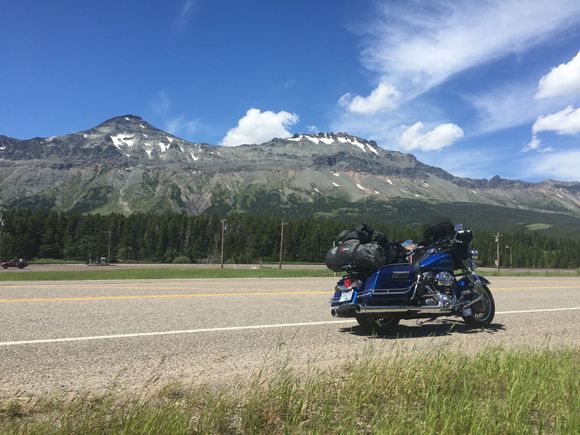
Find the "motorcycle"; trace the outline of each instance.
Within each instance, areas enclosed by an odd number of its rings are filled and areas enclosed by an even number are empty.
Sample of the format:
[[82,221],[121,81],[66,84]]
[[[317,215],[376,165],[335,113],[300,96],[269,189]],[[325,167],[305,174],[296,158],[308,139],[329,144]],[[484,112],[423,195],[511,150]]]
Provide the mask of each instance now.
[[461,316],[468,328],[485,328],[491,324],[495,311],[494,297],[488,287],[491,283],[485,278],[475,273],[478,251],[470,249],[474,233],[461,225],[454,225],[445,235],[434,238],[424,237],[426,241],[415,246],[411,240],[403,242],[402,246],[408,250],[407,263],[388,264],[372,272],[364,272],[351,265],[345,265],[342,269],[346,274],[336,285],[334,295],[331,300],[331,316],[336,317],[354,317],[362,328],[369,333],[387,333],[395,330],[401,319],[434,319],[444,316]]

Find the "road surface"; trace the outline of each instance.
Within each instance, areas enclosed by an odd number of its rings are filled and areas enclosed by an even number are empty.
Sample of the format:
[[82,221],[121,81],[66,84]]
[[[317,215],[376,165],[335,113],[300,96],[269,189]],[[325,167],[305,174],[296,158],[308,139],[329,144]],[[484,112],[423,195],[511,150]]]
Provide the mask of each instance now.
[[0,396],[54,392],[102,391],[113,387],[140,388],[176,380],[197,383],[228,382],[241,379],[262,368],[268,368],[287,358],[292,365],[300,369],[311,366],[338,366],[348,358],[367,351],[416,353],[446,349],[473,352],[488,346],[578,346],[580,342],[580,278],[492,278],[492,289],[496,302],[496,317],[490,329],[485,331],[468,331],[450,319],[419,327],[414,321],[403,321],[396,337],[366,337],[351,319],[336,320],[330,317],[328,301],[335,283],[333,278],[303,279],[210,279],[119,281],[0,282]]

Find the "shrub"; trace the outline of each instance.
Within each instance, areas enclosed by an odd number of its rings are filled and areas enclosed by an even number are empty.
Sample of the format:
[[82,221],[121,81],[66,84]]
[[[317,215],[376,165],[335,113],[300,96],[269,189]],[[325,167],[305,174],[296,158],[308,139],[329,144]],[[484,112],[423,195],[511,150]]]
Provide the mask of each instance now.
[[173,263],[178,264],[187,264],[191,262],[189,257],[185,256],[181,255],[183,256],[178,256],[174,258]]

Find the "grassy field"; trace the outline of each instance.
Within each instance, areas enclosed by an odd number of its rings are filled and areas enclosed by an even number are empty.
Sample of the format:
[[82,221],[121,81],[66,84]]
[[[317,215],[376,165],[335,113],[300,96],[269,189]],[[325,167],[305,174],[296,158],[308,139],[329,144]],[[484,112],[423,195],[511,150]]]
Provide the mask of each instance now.
[[569,277],[580,276],[580,269],[573,270],[565,269],[560,271],[556,270],[552,270],[530,271],[518,271],[506,269],[499,272],[495,271],[490,271],[488,270],[483,272],[475,271],[481,275],[488,277],[504,276],[505,277]]
[[[198,278],[279,278],[306,277],[325,277],[342,276],[327,269],[285,269],[271,268],[253,269],[185,268],[181,267],[129,268],[112,267],[89,267],[85,270],[73,270],[35,271],[28,270],[5,272],[0,271],[0,281],[28,281],[81,280],[111,280],[134,279],[175,279]],[[537,276],[559,277],[580,276],[580,269],[573,271],[557,271],[523,272],[503,270],[499,273],[492,271],[480,272],[484,276],[492,277],[497,276],[520,276],[524,277]]]
[[130,395],[112,391],[100,396],[46,396],[24,399],[12,398],[0,402],[0,433],[63,434],[90,434],[113,433],[133,434],[246,433],[368,433],[427,434],[452,433],[487,434],[553,433],[570,434],[580,432],[580,349],[508,351],[492,348],[474,356],[455,353],[424,354],[410,359],[396,352],[387,356],[365,356],[332,370],[297,376],[287,363],[268,373],[263,372],[235,385],[219,387],[195,387],[174,383],[154,392]]
[[107,280],[130,279],[157,279],[202,278],[277,278],[300,277],[333,277],[333,272],[326,269],[315,270],[307,269],[220,269],[212,268],[204,269],[172,268],[136,268],[96,267],[78,271],[21,271],[14,273],[0,273],[0,281],[76,280]]

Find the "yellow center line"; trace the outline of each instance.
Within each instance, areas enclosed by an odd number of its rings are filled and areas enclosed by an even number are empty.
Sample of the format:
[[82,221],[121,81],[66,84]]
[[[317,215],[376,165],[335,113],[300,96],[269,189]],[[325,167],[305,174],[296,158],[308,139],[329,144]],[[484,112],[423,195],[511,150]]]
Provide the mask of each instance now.
[[490,290],[494,291],[517,291],[526,290],[549,289],[580,289],[580,282],[578,285],[566,286],[517,286],[517,288],[509,287],[494,287],[492,283],[490,286]]
[[235,293],[204,293],[182,294],[177,294],[137,295],[96,296],[80,297],[59,297],[37,298],[26,298],[0,299],[0,304],[19,303],[48,302],[90,301],[125,300],[150,299],[180,299],[202,297],[254,296],[298,295],[327,294],[331,292],[326,291],[295,291],[273,292],[257,292]]
[[[217,297],[237,297],[244,296],[248,297],[257,296],[299,295],[325,295],[332,296],[333,292],[330,288],[329,290],[307,291],[267,291],[245,292],[197,293],[165,294],[116,295],[98,296],[58,297],[15,298],[5,299],[0,299],[0,304],[48,302],[96,301],[121,300],[168,299],[206,298]],[[535,289],[580,289],[580,285],[576,286],[552,286],[530,287],[513,288],[505,287],[491,287],[492,292],[503,291],[521,291]],[[169,287],[165,289],[175,290],[175,287]],[[154,290],[161,290],[164,288],[158,287]]]

